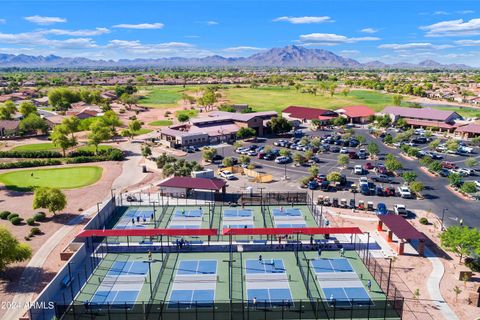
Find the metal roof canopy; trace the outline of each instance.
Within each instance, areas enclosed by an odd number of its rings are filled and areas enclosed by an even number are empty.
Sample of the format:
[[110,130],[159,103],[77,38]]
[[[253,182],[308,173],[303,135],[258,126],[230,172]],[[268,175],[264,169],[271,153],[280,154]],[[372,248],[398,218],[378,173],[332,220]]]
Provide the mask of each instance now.
[[400,239],[407,240],[425,240],[426,238],[424,234],[419,231],[401,216],[393,214],[388,214],[386,215],[379,215],[378,217],[383,224],[394,234]]
[[306,234],[310,235],[329,234],[362,234],[363,232],[357,227],[314,227],[308,228],[241,228],[235,229],[231,228],[223,229],[222,235],[229,235],[233,236],[240,235],[277,235]]
[[107,237],[130,236],[143,236],[147,237],[160,236],[216,236],[218,233],[217,229],[125,229],[121,230],[113,229],[109,229],[107,230],[85,230],[79,233],[76,237]]

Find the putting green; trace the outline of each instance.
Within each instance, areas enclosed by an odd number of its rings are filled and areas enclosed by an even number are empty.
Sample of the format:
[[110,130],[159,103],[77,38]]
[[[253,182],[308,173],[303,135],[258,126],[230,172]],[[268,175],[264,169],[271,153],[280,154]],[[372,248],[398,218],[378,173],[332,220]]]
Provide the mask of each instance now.
[[0,182],[2,183],[9,189],[21,191],[30,191],[34,186],[47,187],[53,187],[63,189],[72,189],[79,188],[93,184],[101,178],[103,170],[101,167],[91,166],[82,166],[80,167],[57,168],[47,169],[35,169],[15,171],[2,174],[0,174]]

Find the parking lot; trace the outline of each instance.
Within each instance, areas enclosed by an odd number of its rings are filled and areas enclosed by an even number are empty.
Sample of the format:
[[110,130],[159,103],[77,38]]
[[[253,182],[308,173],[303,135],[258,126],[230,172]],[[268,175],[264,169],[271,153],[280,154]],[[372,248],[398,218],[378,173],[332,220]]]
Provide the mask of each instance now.
[[[372,136],[366,127],[358,127],[353,129],[356,136],[363,136],[366,140],[358,146],[346,146],[338,144],[329,144],[330,150],[317,153],[315,157],[319,171],[319,176],[323,177],[334,171],[341,173],[347,181],[343,188],[324,190],[320,184],[315,193],[325,195],[331,198],[345,199],[349,200],[355,198],[357,205],[360,200],[373,202],[376,208],[378,203],[385,203],[389,210],[393,210],[394,204],[404,204],[409,210],[424,210],[434,212],[440,219],[443,214],[445,225],[459,224],[462,220],[465,225],[480,225],[480,202],[463,199],[446,188],[449,182],[447,177],[435,177],[424,172],[420,167],[419,161],[402,156],[400,148],[387,147],[380,138]],[[252,152],[250,158],[251,163],[255,165],[257,171],[273,174],[275,180],[282,180],[286,175],[289,181],[288,186],[300,188],[300,179],[309,175],[308,171],[311,164],[296,166],[291,162],[279,164],[274,159],[280,155],[268,159],[258,159],[258,153]],[[424,199],[416,199],[414,195],[409,199],[399,197],[399,189],[404,183],[403,177],[390,175],[388,181],[383,179],[382,172],[378,172],[377,168],[381,167],[387,154],[391,154],[400,161],[403,167],[399,172],[411,171],[416,173],[418,181],[422,182],[426,188],[421,192]],[[474,148],[473,153],[462,155],[434,152],[443,159],[438,160],[448,162],[460,168],[466,167],[464,162],[469,157],[480,159],[478,148]],[[286,147],[277,146],[280,140],[290,140],[290,138],[275,138],[271,139],[260,139],[254,143],[244,143],[245,147],[254,145],[279,152]],[[379,153],[375,160],[368,159],[358,159],[352,153],[358,154],[360,149],[367,149],[367,145],[372,142],[376,143],[379,148]],[[235,151],[232,145],[225,144],[217,146],[217,154],[223,157],[234,157],[238,159],[241,155]],[[334,130],[314,131],[316,132],[304,131],[310,140],[316,137],[335,136],[338,132]],[[340,151],[347,155],[351,154],[348,166],[344,167],[338,164],[338,158]],[[201,152],[189,153],[187,159],[201,162]],[[369,196],[365,191],[362,195],[361,178],[369,183]],[[415,145],[420,149],[428,153],[428,143]],[[475,170],[475,175],[462,178],[466,181],[479,179]],[[292,155],[298,153],[304,154],[306,151],[289,149]],[[351,184],[356,185],[358,191],[355,195],[351,191]],[[391,196],[391,190],[395,191],[395,196]],[[221,164],[221,160],[216,162],[217,166]],[[385,195],[386,191],[389,191],[390,196]],[[383,191],[377,193],[377,189]],[[396,134],[392,131],[392,135]]]

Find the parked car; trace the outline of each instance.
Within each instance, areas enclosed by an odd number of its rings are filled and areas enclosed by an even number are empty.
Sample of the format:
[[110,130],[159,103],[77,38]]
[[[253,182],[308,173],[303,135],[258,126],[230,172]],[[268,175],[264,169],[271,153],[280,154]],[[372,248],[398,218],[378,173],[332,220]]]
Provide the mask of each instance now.
[[391,182],[391,178],[385,174],[378,174],[380,175],[373,176],[371,179],[376,182],[387,183]]
[[360,185],[360,191],[362,195],[370,195],[370,190],[368,186],[368,184],[362,184],[364,185]]
[[385,204],[383,203],[378,203],[376,211],[376,214],[380,215],[384,215],[388,214],[388,210]]
[[377,168],[376,166],[375,171],[379,174],[387,174],[388,172],[388,171],[384,165],[377,165]]
[[223,170],[225,171],[221,171],[220,174],[221,177],[227,180],[234,180],[236,178],[234,174],[231,172],[227,170]]
[[350,151],[349,153],[348,151],[348,155],[350,159],[357,159],[359,158],[358,154],[354,151]]
[[446,161],[442,161],[444,162],[441,162],[442,168],[449,169],[454,169],[458,167],[454,164],[454,163]]
[[405,205],[401,204],[395,204],[393,208],[394,208],[394,210],[395,214],[405,216],[409,215]]
[[409,187],[407,186],[402,186],[398,187],[398,192],[400,196],[400,197],[405,198],[412,198],[412,195]]
[[362,185],[366,185],[364,184],[368,185],[368,181],[367,177],[361,177],[359,180],[359,184],[360,186]]
[[340,152],[340,148],[336,146],[332,146],[331,148],[330,146],[330,151],[334,153],[338,153]]
[[369,170],[375,169],[374,168],[374,167],[372,163],[368,162],[363,165],[363,169],[368,171]]
[[480,190],[480,181],[476,180],[474,182],[478,190]]
[[275,161],[278,164],[284,164],[289,163],[293,160],[290,157],[286,156],[280,156],[276,158]]
[[354,173],[359,175],[363,174],[363,169],[361,165],[355,165],[354,169]]
[[340,153],[343,154],[348,154],[349,152],[348,148],[344,147],[343,146],[340,150]]
[[457,151],[461,153],[469,153],[469,154],[473,153],[473,148],[471,147],[464,146],[460,146]]
[[310,180],[307,186],[309,188],[307,189],[314,190],[318,188],[318,182],[315,180],[311,180],[311,182]]

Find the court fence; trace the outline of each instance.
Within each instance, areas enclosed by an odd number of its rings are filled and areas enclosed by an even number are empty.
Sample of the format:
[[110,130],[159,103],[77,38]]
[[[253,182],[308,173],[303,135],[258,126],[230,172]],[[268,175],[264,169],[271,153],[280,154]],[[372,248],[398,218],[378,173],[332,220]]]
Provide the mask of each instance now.
[[402,319],[392,307],[395,302],[388,300],[374,300],[367,304],[362,304],[366,301],[356,301],[352,299],[347,301],[338,301],[332,300],[326,301],[319,299],[313,300],[278,301],[257,301],[254,305],[251,301],[241,303],[226,301],[219,301],[211,302],[201,301],[184,303],[178,302],[156,302],[130,303],[110,305],[92,305],[85,303],[77,302],[71,305],[55,305],[55,310],[58,318],[79,320],[96,319],[106,319],[110,320],[127,319],[148,319],[177,320],[181,319],[196,320],[209,320],[213,319],[224,320],[297,319]]

